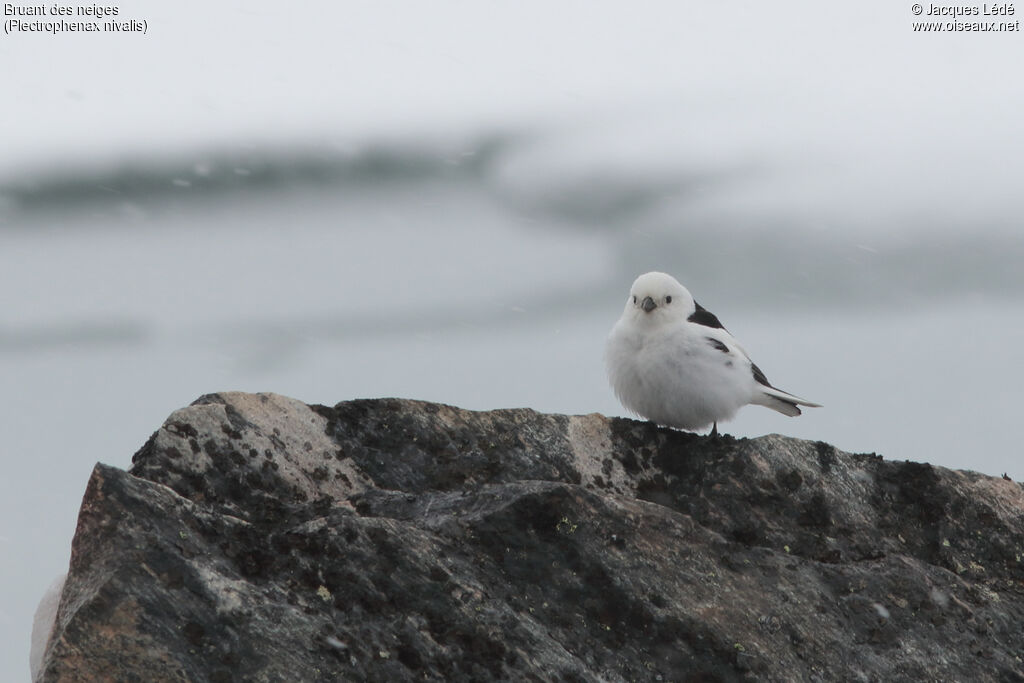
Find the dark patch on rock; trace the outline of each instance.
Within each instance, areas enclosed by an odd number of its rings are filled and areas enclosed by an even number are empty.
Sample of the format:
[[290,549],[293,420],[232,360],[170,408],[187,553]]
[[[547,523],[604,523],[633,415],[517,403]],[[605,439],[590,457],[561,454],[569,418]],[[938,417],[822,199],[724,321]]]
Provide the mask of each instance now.
[[238,439],[242,438],[241,433],[227,425],[222,425],[221,429],[223,433],[232,439]]
[[824,495],[820,492],[812,495],[808,501],[803,504],[797,519],[797,523],[806,527],[813,527],[825,529],[833,523],[829,511],[829,507]]
[[797,469],[793,469],[781,474],[779,478],[779,483],[782,488],[791,493],[797,491],[803,483],[803,478]]
[[131,461],[133,463],[140,459],[147,458],[150,454],[155,446],[156,440],[159,432],[154,432],[147,440],[133,455]]
[[98,464],[83,499],[68,578],[41,680],[391,680],[737,681],[788,680],[1020,680],[1024,677],[1024,489],[1004,479],[841,452],[829,445],[773,436],[750,440],[694,435],[632,420],[544,415],[528,410],[473,412],[438,404],[391,399],[308,406],[276,395],[211,394],[175,414],[134,456],[131,474]]
[[827,473],[831,471],[832,464],[835,462],[835,448],[827,443],[820,441],[814,442],[818,457],[818,462],[822,472]]

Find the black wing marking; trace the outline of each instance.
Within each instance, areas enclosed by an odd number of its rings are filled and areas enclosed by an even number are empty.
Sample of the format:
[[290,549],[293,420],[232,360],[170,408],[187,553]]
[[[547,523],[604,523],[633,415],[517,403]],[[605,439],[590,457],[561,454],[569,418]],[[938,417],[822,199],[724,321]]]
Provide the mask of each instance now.
[[751,368],[754,379],[759,383],[763,385],[774,389],[763,372],[752,361]]
[[[726,330],[716,316],[695,301],[696,311],[688,317],[688,321],[697,324],[712,328]],[[754,379],[760,384],[774,389],[765,375],[755,363],[751,362],[751,369]],[[724,343],[710,337],[705,338],[714,348],[728,354],[728,348]]]
[[696,310],[686,319],[690,322],[711,328],[726,329],[715,315],[701,306],[700,304],[695,301]]
[[711,346],[717,350],[727,354],[729,353],[729,349],[727,345],[720,341],[711,337],[705,337],[705,339]]

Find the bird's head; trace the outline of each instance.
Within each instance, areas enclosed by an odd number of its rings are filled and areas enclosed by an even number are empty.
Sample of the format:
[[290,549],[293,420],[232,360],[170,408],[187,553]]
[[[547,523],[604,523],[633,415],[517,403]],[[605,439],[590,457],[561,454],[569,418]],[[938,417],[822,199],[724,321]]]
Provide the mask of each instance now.
[[670,275],[659,272],[649,272],[638,277],[632,285],[623,315],[646,322],[644,324],[681,320],[685,319],[696,310],[695,303],[689,291]]

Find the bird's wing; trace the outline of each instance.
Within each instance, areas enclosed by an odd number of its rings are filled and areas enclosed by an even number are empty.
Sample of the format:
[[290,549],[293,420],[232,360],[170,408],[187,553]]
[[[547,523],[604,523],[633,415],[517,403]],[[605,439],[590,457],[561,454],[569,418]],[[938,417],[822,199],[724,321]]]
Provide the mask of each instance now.
[[749,355],[743,347],[728,331],[721,322],[716,315],[706,309],[694,300],[696,310],[687,319],[688,322],[708,328],[706,331],[707,336],[716,338],[738,351],[738,353],[750,361]]
[[724,353],[728,353],[733,350],[750,362],[751,372],[754,379],[761,387],[761,391],[767,405],[787,414],[800,415],[800,410],[795,406],[821,407],[821,405],[806,400],[772,386],[764,373],[752,360],[747,352],[729,332],[715,315],[694,300],[696,311],[687,318],[688,322],[708,328],[703,331],[706,340],[714,348]]
[[695,301],[694,302],[696,309],[687,319],[689,322],[715,329],[726,329],[715,315],[703,307]]
[[[787,414],[797,415],[801,413],[796,406],[821,407],[821,405],[799,397],[774,387],[770,382],[763,371],[752,361],[746,351],[725,329],[707,330],[704,337],[712,347],[724,353],[732,351],[746,359],[750,364],[751,375],[760,387],[760,392],[764,397],[767,405]],[[783,406],[777,405],[777,400],[789,405]]]

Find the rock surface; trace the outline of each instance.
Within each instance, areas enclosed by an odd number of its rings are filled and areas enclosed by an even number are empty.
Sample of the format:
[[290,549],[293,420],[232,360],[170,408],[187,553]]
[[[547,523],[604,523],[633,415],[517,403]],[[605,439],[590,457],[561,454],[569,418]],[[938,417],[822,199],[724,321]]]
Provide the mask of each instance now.
[[409,400],[359,400],[323,408],[271,394],[212,394],[173,414],[134,457],[131,472],[97,464],[83,500],[67,578],[40,678],[45,681],[292,681],[515,680],[560,681],[1024,680],[1024,491],[1018,483],[972,473],[840,452],[826,444],[773,436],[749,440],[711,439],[630,420],[541,414],[526,409],[477,412]]

